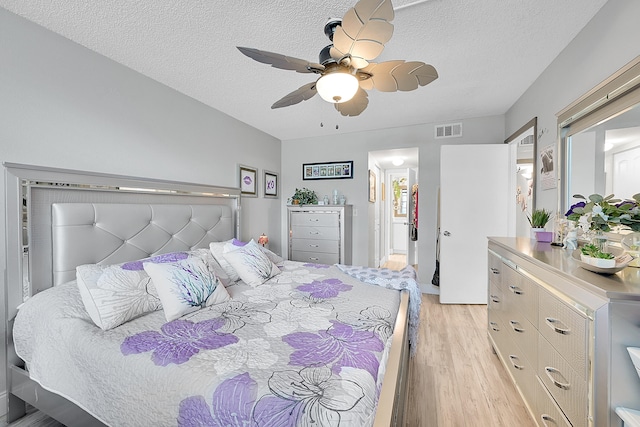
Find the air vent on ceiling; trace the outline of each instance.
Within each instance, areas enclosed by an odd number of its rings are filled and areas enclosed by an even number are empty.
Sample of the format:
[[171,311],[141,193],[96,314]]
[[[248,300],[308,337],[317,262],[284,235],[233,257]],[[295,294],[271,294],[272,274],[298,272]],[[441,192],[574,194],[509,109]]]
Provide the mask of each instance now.
[[462,123],[454,123],[450,124],[437,125],[435,128],[435,138],[438,139],[443,138],[462,137]]

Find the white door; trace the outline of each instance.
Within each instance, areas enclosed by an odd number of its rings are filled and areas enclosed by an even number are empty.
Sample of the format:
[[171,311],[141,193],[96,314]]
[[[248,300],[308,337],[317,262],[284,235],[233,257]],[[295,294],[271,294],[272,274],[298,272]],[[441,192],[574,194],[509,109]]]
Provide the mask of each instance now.
[[479,145],[449,145],[441,147],[440,244],[440,303],[475,304],[487,304],[487,236],[506,236],[508,232],[508,211],[510,207],[509,178],[509,147],[505,144],[497,144]]

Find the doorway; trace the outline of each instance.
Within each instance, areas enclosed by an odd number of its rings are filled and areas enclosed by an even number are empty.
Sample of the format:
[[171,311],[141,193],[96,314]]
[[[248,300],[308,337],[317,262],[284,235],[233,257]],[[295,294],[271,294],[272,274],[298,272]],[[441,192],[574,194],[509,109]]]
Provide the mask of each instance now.
[[418,147],[412,148],[373,151],[369,152],[369,169],[375,173],[379,182],[377,189],[378,195],[369,210],[370,233],[369,238],[369,265],[373,267],[384,267],[396,270],[400,270],[410,264],[417,268],[417,229],[411,228],[417,225],[416,209],[418,182]]

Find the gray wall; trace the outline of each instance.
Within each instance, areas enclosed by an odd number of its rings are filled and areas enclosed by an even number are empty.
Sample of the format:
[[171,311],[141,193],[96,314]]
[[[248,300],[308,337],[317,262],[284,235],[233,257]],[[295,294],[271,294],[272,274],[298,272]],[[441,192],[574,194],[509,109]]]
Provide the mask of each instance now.
[[[237,163],[280,172],[280,141],[91,51],[0,8],[0,162],[11,162],[234,187],[238,186]],[[281,211],[280,200],[259,198],[242,200],[242,239],[256,238],[263,232],[271,236],[270,247],[279,252],[280,221]],[[0,173],[0,241],[5,242],[4,199],[4,173]],[[5,270],[5,247],[3,243],[0,250],[0,272]],[[4,369],[0,369],[0,392],[6,389]],[[0,274],[2,285],[4,290],[4,274]],[[0,357],[4,360],[3,348]]]
[[[560,54],[512,107],[505,115],[506,134],[510,135],[533,117],[538,116],[538,132],[544,131],[538,143],[538,158],[542,147],[558,143],[557,120],[556,114],[639,55],[640,26],[637,21],[640,14],[640,0],[613,0],[607,2],[599,12]],[[535,205],[557,211],[557,190],[542,190],[538,185]]]
[[[419,229],[418,252],[419,277],[421,283],[430,283],[435,266],[436,222],[436,205],[440,171],[439,165],[440,147],[444,144],[482,144],[501,143],[505,140],[503,115],[489,117],[460,120],[452,119],[463,123],[463,137],[457,138],[435,140],[434,135],[434,123],[428,124],[338,135],[322,138],[311,138],[282,141],[283,205],[289,196],[293,194],[296,187],[304,186],[316,191],[319,196],[330,194],[334,188],[346,195],[347,203],[353,205],[357,214],[353,222],[353,265],[369,265],[369,253],[374,251],[374,242],[369,236],[368,214],[369,210],[368,193],[368,152],[397,148],[419,147]],[[354,179],[302,181],[302,163],[350,160],[354,161]],[[283,233],[282,239],[286,239],[286,218],[282,217]]]

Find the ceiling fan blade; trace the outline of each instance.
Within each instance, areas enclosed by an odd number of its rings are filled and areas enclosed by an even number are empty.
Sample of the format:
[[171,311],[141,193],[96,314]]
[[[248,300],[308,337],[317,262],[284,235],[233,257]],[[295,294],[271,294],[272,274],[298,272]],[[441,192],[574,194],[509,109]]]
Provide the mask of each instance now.
[[323,71],[325,67],[321,64],[313,63],[300,59],[291,57],[276,53],[250,48],[237,46],[237,48],[245,55],[259,62],[272,65],[272,67],[282,69],[295,71],[301,73],[319,73]]
[[307,100],[311,98],[317,93],[316,86],[316,82],[312,82],[301,87],[285,96],[271,106],[271,109],[281,108],[297,104],[303,101]]
[[420,86],[424,86],[438,78],[438,74],[433,66],[417,61],[406,62],[401,60],[389,61],[376,64],[372,63],[361,71],[369,73],[372,77],[361,82],[361,88],[365,82],[368,88],[374,88],[383,92],[408,91],[415,90]]
[[342,24],[336,27],[333,37],[333,48],[330,53],[333,58],[337,60],[346,55],[350,55],[352,59],[351,65],[357,69],[366,67],[369,61],[379,56],[384,48],[384,44],[390,39],[393,33],[393,26],[390,22],[394,17],[393,7],[390,0],[359,0],[355,6],[347,11],[342,20]]
[[357,116],[364,111],[367,107],[369,102],[367,92],[361,88],[359,88],[354,97],[350,100],[346,102],[334,104],[335,108],[344,116],[351,116],[349,117]]

